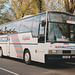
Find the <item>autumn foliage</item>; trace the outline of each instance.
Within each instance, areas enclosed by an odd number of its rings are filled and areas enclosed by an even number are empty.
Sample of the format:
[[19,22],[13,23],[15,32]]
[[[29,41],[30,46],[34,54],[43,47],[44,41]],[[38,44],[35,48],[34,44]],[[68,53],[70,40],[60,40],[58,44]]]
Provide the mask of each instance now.
[[[32,15],[46,11],[46,10],[49,11],[53,10],[54,11],[61,11],[71,13],[73,14],[75,9],[75,0],[0,0],[0,24],[1,24],[11,21],[15,20],[20,19],[27,15]],[[10,6],[9,9],[8,11],[6,5],[5,7],[6,4]]]

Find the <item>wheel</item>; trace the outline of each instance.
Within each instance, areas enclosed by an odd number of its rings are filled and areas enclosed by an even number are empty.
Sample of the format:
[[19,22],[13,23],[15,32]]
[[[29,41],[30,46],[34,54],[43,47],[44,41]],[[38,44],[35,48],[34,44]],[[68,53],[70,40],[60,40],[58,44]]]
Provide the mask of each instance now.
[[26,49],[24,56],[24,62],[29,65],[31,62],[31,56],[29,51],[27,50]]
[[0,52],[0,59],[3,55],[3,53],[1,49]]

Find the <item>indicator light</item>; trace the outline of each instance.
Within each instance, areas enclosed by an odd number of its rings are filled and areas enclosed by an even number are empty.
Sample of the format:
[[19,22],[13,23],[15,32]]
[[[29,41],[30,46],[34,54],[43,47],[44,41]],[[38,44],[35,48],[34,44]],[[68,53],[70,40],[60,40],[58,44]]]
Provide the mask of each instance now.
[[49,50],[49,54],[52,54],[52,50]]
[[35,53],[37,53],[37,50],[35,50]]

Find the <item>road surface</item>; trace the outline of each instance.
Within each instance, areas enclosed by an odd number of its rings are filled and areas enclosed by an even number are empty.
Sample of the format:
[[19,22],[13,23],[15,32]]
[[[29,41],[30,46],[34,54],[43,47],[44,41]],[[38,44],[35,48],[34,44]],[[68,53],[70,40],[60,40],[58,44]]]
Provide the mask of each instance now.
[[31,62],[33,63],[30,65],[26,65],[22,60],[16,59],[5,57],[1,58],[0,59],[0,75],[75,75],[75,63],[73,62],[60,63],[46,64],[39,63],[35,62]]

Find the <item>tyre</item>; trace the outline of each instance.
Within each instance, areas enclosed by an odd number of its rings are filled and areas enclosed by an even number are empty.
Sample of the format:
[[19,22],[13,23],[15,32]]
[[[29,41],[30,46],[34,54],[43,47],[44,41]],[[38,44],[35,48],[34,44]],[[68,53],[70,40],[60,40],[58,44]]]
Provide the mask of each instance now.
[[24,56],[24,62],[29,65],[31,62],[31,56],[29,51],[27,50],[26,49]]
[[3,53],[1,49],[0,52],[0,59],[3,55]]

